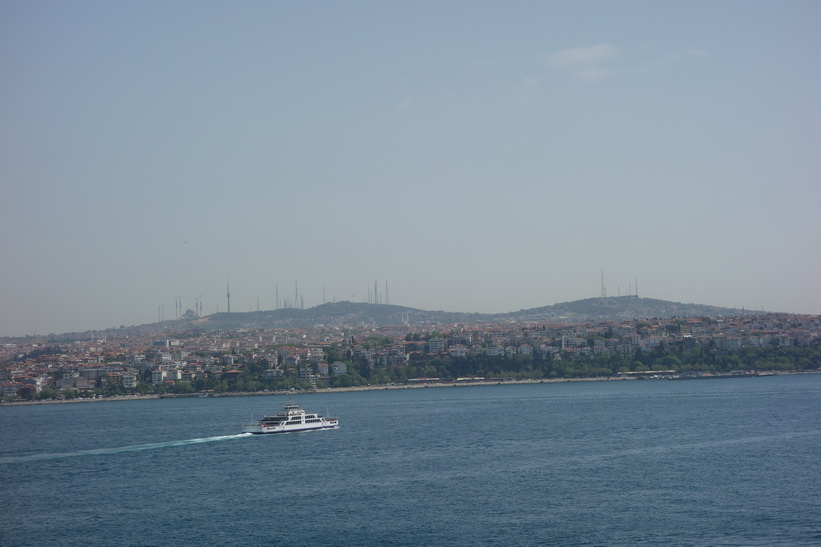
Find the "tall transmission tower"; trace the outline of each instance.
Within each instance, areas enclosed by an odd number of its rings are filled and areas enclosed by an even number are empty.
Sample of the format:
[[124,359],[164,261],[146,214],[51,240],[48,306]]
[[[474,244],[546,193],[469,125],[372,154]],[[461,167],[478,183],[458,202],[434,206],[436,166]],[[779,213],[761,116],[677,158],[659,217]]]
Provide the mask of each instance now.
[[230,280],[231,279],[227,278],[227,290],[226,294],[227,300],[227,313],[231,314],[230,301],[230,296],[231,298],[230,291]]
[[606,289],[604,279],[603,268],[601,271],[601,296],[602,298],[606,298]]

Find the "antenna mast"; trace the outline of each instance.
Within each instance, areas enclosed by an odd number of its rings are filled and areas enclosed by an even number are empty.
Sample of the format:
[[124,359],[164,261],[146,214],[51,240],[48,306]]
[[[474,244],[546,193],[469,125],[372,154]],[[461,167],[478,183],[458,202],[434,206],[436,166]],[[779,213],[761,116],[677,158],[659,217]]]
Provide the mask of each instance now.
[[230,303],[230,281],[228,277],[227,280],[227,290],[226,294],[227,300],[227,313],[231,314]]

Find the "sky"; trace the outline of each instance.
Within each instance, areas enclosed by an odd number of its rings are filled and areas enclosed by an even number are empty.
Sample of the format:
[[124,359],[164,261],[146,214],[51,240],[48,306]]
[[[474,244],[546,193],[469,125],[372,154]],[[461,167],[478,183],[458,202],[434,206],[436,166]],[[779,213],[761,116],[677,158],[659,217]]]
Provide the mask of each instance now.
[[204,315],[226,310],[229,281],[232,312],[274,309],[279,298],[299,296],[305,308],[332,301],[368,301],[376,281],[383,302],[428,310],[505,312],[600,296],[603,278],[608,296],[635,294],[680,302],[782,312],[821,314],[821,69],[821,2],[810,1],[414,1],[220,2],[206,1],[34,1],[0,3],[0,336],[59,333],[151,323],[201,303]]

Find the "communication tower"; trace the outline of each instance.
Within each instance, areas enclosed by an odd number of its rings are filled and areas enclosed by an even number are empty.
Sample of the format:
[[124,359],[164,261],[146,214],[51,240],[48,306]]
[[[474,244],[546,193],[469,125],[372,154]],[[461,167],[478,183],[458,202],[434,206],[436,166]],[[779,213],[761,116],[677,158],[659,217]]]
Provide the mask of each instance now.
[[231,279],[227,278],[227,290],[226,294],[227,300],[227,313],[231,314],[230,301],[230,296],[231,298],[230,291],[230,280]]

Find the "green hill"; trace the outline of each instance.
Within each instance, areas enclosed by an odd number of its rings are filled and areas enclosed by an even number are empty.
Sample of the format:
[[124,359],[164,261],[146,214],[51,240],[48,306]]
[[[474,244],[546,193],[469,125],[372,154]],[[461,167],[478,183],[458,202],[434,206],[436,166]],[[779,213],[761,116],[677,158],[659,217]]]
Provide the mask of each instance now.
[[500,314],[491,314],[430,311],[394,305],[358,303],[345,301],[325,304],[307,309],[284,309],[268,311],[214,314],[192,322],[192,326],[207,330],[246,328],[269,328],[278,327],[305,328],[319,325],[347,327],[377,327],[407,323],[413,325],[460,322],[563,322],[614,321],[668,317],[719,316],[737,315],[738,310],[698,304],[689,304],[632,296],[592,298]]
[[[219,313],[197,319],[184,319],[80,333],[49,334],[43,337],[8,338],[3,340],[19,341],[35,338],[43,338],[53,341],[86,339],[107,334],[145,336],[170,331],[205,331],[266,328],[307,328],[323,325],[327,327],[366,328],[408,324],[418,328],[449,323],[490,322],[510,323],[521,322],[564,322],[615,321],[659,318],[704,316],[709,317],[739,315],[739,310],[699,304],[689,304],[632,296],[592,298],[499,314],[469,313],[425,310],[395,305],[358,303],[346,301],[329,303],[307,309],[283,309],[253,312]],[[765,313],[746,310],[745,314]]]

